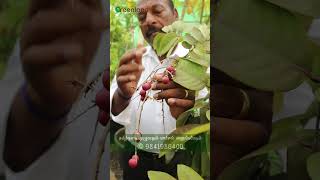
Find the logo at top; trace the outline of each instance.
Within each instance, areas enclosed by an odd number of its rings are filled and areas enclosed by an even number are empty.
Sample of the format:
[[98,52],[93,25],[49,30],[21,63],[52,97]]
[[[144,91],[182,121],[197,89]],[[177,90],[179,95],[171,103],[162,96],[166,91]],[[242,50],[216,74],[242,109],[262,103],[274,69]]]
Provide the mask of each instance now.
[[121,8],[119,7],[115,7],[115,12],[119,13],[120,11],[121,13]]
[[122,7],[116,6],[115,8],[115,12],[118,13],[138,13],[146,11],[144,10],[146,9],[133,7],[132,8],[126,7]]

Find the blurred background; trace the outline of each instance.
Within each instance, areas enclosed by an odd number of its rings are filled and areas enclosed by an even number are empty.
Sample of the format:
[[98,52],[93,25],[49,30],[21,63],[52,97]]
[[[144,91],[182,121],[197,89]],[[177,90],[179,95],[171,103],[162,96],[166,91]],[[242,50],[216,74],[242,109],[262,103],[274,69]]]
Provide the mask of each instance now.
[[0,3],[0,79],[2,78],[6,64],[7,60],[9,57],[21,30],[22,23],[28,8],[28,1],[26,0],[1,0]]

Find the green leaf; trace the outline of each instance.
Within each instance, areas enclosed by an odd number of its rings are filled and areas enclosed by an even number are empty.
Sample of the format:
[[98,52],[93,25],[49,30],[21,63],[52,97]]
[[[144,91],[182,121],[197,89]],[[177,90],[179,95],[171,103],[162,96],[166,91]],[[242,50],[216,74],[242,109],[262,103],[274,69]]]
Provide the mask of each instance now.
[[304,147],[300,145],[296,145],[287,149],[287,157],[288,165],[287,169],[288,175],[288,179],[291,180],[309,180],[306,163],[307,159],[310,155],[312,152],[312,150]]
[[176,180],[175,178],[168,174],[163,172],[155,171],[148,171],[148,176],[150,180]]
[[197,144],[193,154],[191,168],[195,170],[197,172],[199,172],[201,167],[201,147],[199,143],[198,146]]
[[165,34],[162,38],[161,36],[159,47],[158,45],[156,49],[158,56],[161,56],[167,53],[172,47],[173,46],[174,46],[178,43],[180,38],[178,37],[176,33],[173,32]]
[[308,108],[305,113],[289,117],[288,117],[275,121],[272,126],[272,132],[270,140],[270,142],[272,142],[280,140],[284,138],[285,139],[289,137],[293,134],[295,134],[303,129],[303,128],[308,121],[317,115],[317,104],[315,100]]
[[[164,146],[170,147],[169,146],[170,144],[172,148],[173,147],[171,150],[175,149],[176,148],[172,145],[179,145],[184,144],[189,140],[191,140],[189,138],[193,137],[206,132],[210,131],[210,123],[205,123],[207,124],[189,124],[175,129],[172,133],[167,136],[171,138],[167,138],[164,142]],[[159,158],[166,154],[166,153],[170,152],[168,149],[164,148],[162,149],[160,149]]]
[[176,74],[173,80],[177,83],[188,89],[193,90],[199,90],[203,89],[206,85],[208,77],[206,73],[206,69],[205,69],[201,66],[188,60],[184,59],[180,59],[176,67]]
[[175,154],[175,152],[173,151],[171,152],[169,152],[165,154],[165,160],[166,164],[169,164],[172,159],[174,158]]
[[269,143],[251,153],[243,157],[242,159],[246,159],[260,155],[265,154],[271,151],[277,150],[290,146],[297,144],[299,142],[314,136],[314,130],[310,130],[305,129],[298,131],[294,134],[288,135],[286,134],[285,136],[281,137],[278,139],[271,139]]
[[189,60],[203,66],[207,68],[210,64],[210,54],[207,54],[200,50],[199,49],[197,46],[196,48],[195,48],[188,54],[189,56],[188,60]]
[[302,0],[304,1],[298,0],[265,0],[267,1],[274,4],[293,12],[297,12],[304,15],[315,17],[320,17],[320,1],[316,0]]
[[314,53],[312,50],[312,45],[306,34],[305,25],[295,15],[263,1],[255,0],[245,0],[241,1],[235,0],[225,0],[220,2],[218,9],[219,13],[214,20],[215,34],[215,47],[216,45],[215,55],[214,66],[236,79],[250,86],[260,89],[275,91],[286,91],[297,87],[304,79],[304,75],[296,69],[294,65],[300,66],[310,71]]
[[207,104],[209,103],[202,101],[204,100],[200,99],[198,101],[197,99],[193,107],[193,108],[190,109],[186,111],[181,114],[180,115],[177,120],[176,123],[176,127],[180,127],[184,125],[185,125],[186,121],[187,121],[189,116],[192,115],[193,112],[198,109],[202,108],[209,105]]
[[205,41],[209,41],[208,40],[210,41],[210,31],[209,27],[205,24],[201,24],[199,28],[199,29],[201,32],[203,36]]
[[184,42],[185,40],[188,44],[192,45],[195,45],[197,42],[198,41],[189,34],[187,34],[182,38],[184,38]]
[[159,47],[161,42],[161,40],[165,35],[165,33],[157,33],[153,41],[153,47],[156,51]]
[[206,116],[209,121],[210,121],[210,111],[209,109],[206,113]]
[[208,133],[201,135],[202,138],[200,142],[201,146],[201,176],[204,177],[209,177],[210,175],[210,157],[208,155],[207,151],[206,134]]
[[168,52],[166,57],[168,58],[173,52],[176,47],[176,46],[178,43],[178,41],[176,41],[176,43],[172,46]]
[[191,36],[195,39],[200,42],[204,42],[206,40],[199,28],[195,27],[193,27],[190,33]]
[[277,151],[273,151],[269,153],[268,154],[268,160],[270,165],[269,170],[269,175],[272,176],[273,176],[283,173],[283,162],[280,155]]
[[196,172],[191,168],[187,166],[180,164],[179,163],[177,170],[178,168],[178,176],[179,180],[203,180],[203,178]]
[[319,152],[312,154],[307,160],[307,169],[308,173],[312,179],[313,180],[320,180],[320,173],[319,169],[320,165],[320,152]]
[[224,170],[219,176],[218,180],[253,180],[251,179],[250,179],[250,175],[252,176],[257,170],[260,166],[260,164],[266,159],[262,157],[257,157],[259,158],[252,158],[239,161],[237,161],[234,163],[233,163],[226,168]]

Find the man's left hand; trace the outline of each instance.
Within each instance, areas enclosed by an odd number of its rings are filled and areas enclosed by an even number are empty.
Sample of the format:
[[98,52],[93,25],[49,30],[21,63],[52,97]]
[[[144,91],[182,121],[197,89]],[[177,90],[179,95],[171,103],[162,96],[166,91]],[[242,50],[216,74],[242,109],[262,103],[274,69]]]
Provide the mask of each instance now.
[[159,100],[161,99],[165,99],[170,108],[171,115],[177,119],[178,118],[180,114],[193,107],[195,102],[195,92],[191,91],[172,81],[166,84],[161,81],[162,78],[158,76],[153,77],[157,80],[157,83],[151,88],[154,90],[162,90],[162,91],[154,95],[154,98]]

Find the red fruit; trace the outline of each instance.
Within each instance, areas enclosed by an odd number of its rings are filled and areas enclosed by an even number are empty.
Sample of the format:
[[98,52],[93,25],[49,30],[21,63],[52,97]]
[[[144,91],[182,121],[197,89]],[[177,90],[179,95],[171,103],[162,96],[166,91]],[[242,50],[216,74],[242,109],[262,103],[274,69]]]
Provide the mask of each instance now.
[[145,96],[141,96],[141,101],[144,101],[145,100]]
[[144,83],[142,87],[142,89],[146,91],[150,89],[151,87],[151,83],[149,82],[145,83]]
[[175,71],[175,68],[173,66],[169,66],[168,68],[167,66],[167,71],[169,71],[171,73]]
[[145,90],[141,90],[139,94],[144,97],[146,96],[146,91]]
[[170,79],[166,76],[162,78],[162,81],[164,84],[168,84],[170,81]]
[[109,114],[104,111],[100,111],[98,116],[98,120],[101,125],[106,126],[109,120]]
[[134,155],[133,154],[132,159],[137,159],[138,162],[139,160],[139,156],[138,155]]
[[131,158],[128,163],[130,168],[136,168],[138,164],[138,160],[134,158]]
[[107,89],[110,89],[110,83],[109,79],[110,75],[109,77],[109,71],[106,71],[103,75],[103,79],[102,79],[104,87]]
[[100,109],[106,112],[109,112],[110,111],[109,96],[109,91],[106,89],[104,88],[102,89],[97,93],[95,98],[95,102]]

